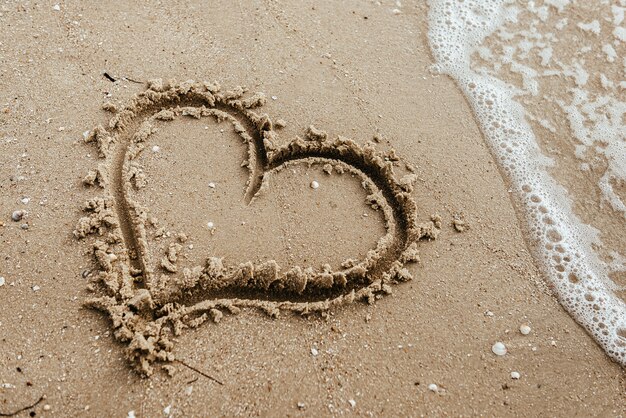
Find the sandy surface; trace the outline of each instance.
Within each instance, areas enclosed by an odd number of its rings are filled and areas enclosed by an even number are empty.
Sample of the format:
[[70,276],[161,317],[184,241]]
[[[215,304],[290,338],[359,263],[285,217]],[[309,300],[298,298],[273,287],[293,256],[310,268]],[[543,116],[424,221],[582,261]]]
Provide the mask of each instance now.
[[[0,274],[7,281],[0,289],[0,413],[12,412],[47,396],[32,410],[39,416],[111,416],[165,416],[164,408],[173,416],[294,415],[588,415],[619,416],[626,407],[626,375],[563,310],[547,290],[528,250],[507,189],[464,100],[450,79],[430,76],[425,5],[404,4],[400,14],[392,14],[393,4],[354,1],[323,5],[313,2],[224,2],[210,6],[188,2],[131,6],[126,1],[96,5],[32,3],[4,4],[0,11],[0,248]],[[251,308],[181,334],[174,347],[176,357],[222,382],[222,386],[175,362],[173,378],[158,368],[149,379],[138,374],[124,357],[125,345],[114,340],[108,316],[82,306],[92,296],[82,272],[95,268],[89,245],[72,235],[85,200],[95,194],[81,182],[97,161],[95,149],[82,141],[83,133],[107,122],[111,115],[101,109],[103,103],[125,104],[153,78],[219,81],[225,89],[243,85],[268,96],[263,112],[288,124],[279,133],[284,140],[303,135],[309,125],[352,139],[362,146],[378,132],[382,135],[380,150],[391,149],[418,168],[414,196],[420,221],[438,213],[444,222],[437,241],[419,241],[421,263],[408,267],[415,278],[373,304],[359,303],[333,309],[326,318],[285,314],[274,320]],[[275,258],[287,267],[291,263],[339,263],[347,257],[363,257],[384,231],[383,219],[364,204],[365,194],[351,177],[328,176],[315,166],[300,165],[277,174],[268,185],[267,193],[250,208],[242,204],[247,171],[229,166],[246,153],[233,133],[221,131],[216,123],[169,122],[152,138],[160,152],[146,151],[142,156],[148,185],[138,199],[175,231],[185,230],[193,238],[194,251],[187,251],[190,263],[212,251],[234,263]],[[504,341],[510,353],[498,358],[490,350],[495,341]],[[471,228],[459,234],[451,224],[461,216]],[[22,222],[11,221],[13,210],[29,212]],[[207,221],[215,222],[216,234],[210,235],[204,228]],[[523,322],[533,330],[525,337],[517,330]],[[138,80],[111,82],[102,75],[104,71],[116,78]],[[312,179],[321,183],[318,190],[310,189]],[[522,374],[519,380],[510,379],[512,370]],[[439,392],[427,390],[434,382]]]

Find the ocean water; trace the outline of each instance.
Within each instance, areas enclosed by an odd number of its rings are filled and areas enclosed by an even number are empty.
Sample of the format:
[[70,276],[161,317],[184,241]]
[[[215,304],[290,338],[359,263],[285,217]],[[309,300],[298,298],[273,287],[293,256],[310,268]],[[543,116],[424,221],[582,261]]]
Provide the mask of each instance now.
[[626,0],[598,1],[547,0],[541,1],[472,0],[429,0],[429,41],[434,60],[433,73],[448,75],[455,80],[471,107],[484,136],[509,184],[520,216],[525,222],[528,241],[548,282],[564,308],[581,324],[616,362],[626,365],[626,51]]

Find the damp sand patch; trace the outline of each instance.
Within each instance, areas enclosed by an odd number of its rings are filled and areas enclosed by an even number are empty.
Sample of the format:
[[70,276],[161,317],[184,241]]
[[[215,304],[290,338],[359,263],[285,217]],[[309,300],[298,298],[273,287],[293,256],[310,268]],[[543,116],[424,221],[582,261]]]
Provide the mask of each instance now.
[[[223,92],[216,83],[164,83],[157,79],[123,107],[104,105],[113,115],[107,126],[97,126],[85,139],[98,149],[99,160],[83,181],[98,193],[84,204],[85,215],[79,221],[73,234],[88,245],[96,263],[96,271],[88,288],[95,293],[85,304],[110,316],[116,339],[125,344],[127,357],[143,373],[150,376],[155,362],[169,363],[177,360],[173,350],[176,336],[206,322],[219,322],[225,314],[238,314],[242,308],[256,309],[276,318],[282,312],[303,315],[325,315],[328,311],[356,301],[371,303],[392,291],[392,285],[413,279],[405,264],[419,261],[418,241],[436,239],[441,223],[437,216],[418,220],[416,203],[411,195],[417,178],[411,165],[407,163],[408,173],[398,178],[393,167],[401,162],[394,151],[381,152],[371,143],[361,146],[349,139],[331,136],[310,126],[304,135],[282,143],[269,116],[259,112],[266,100],[262,93],[248,95],[242,87]],[[150,209],[137,198],[151,180],[140,162],[142,153],[160,151],[159,146],[150,142],[160,124],[182,119],[203,123],[210,120],[230,125],[246,149],[242,165],[249,172],[241,198],[249,206],[262,204],[261,197],[282,184],[274,182],[296,165],[319,167],[328,175],[352,175],[359,179],[368,206],[380,213],[386,231],[361,258],[346,258],[335,266],[326,263],[319,265],[280,265],[276,260],[252,261],[230,264],[209,248],[196,250],[205,252],[202,263],[191,265],[180,255],[195,231],[171,231],[161,225]],[[181,137],[180,147],[186,146]]]

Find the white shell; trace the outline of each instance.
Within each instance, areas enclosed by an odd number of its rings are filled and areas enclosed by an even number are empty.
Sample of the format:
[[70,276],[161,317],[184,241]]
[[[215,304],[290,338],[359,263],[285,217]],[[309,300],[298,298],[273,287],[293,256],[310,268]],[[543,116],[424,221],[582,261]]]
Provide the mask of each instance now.
[[315,189],[319,188],[319,183],[315,180],[311,182],[310,187],[314,189]]
[[160,147],[158,145],[154,145],[152,148],[152,152],[157,153],[160,151]]
[[1,276],[0,277],[0,287],[4,285],[5,283],[5,278]]
[[501,342],[497,342],[493,344],[492,348],[492,352],[497,355],[499,356],[503,356],[507,353],[507,349],[505,345]]
[[25,211],[21,210],[17,210],[13,212],[11,216],[12,220],[16,222],[20,221],[24,216],[25,215]]
[[433,392],[437,392],[438,390],[438,386],[436,384],[432,383],[428,385],[428,390],[432,391]]
[[210,221],[207,223],[207,227],[210,229],[213,229],[214,227],[214,223]]
[[520,379],[521,376],[519,372],[513,371],[510,375],[512,379],[516,379],[514,380]]
[[524,335],[528,335],[531,331],[531,330],[530,326],[526,324],[522,324],[519,328],[520,333]]

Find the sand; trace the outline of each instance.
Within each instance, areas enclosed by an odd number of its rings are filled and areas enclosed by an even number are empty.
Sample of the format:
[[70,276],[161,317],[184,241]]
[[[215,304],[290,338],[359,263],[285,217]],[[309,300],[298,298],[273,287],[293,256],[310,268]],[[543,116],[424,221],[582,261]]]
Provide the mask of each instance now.
[[[0,413],[9,413],[42,400],[22,415],[67,416],[360,415],[620,415],[626,407],[626,375],[567,314],[550,293],[528,249],[511,197],[464,99],[450,78],[431,75],[425,5],[405,3],[394,13],[395,3],[349,2],[330,4],[267,1],[250,3],[133,5],[123,2],[98,5],[28,3],[2,6],[0,83],[0,247],[2,252],[0,298]],[[260,131],[276,133],[271,149],[297,144],[297,162],[266,167],[272,172],[259,183],[255,152],[254,125],[217,123],[206,105],[207,116],[198,115],[198,102],[159,108],[153,132],[141,139],[146,145],[133,159],[106,154],[107,135],[100,135],[102,157],[95,143],[86,143],[100,124],[107,132],[109,120],[147,91],[175,89],[194,79],[205,92],[228,92],[245,85],[247,98],[263,91],[264,103],[249,101],[257,115],[267,114],[273,125],[255,122]],[[116,296],[118,305],[141,318],[132,333],[165,316],[156,310],[167,305],[198,310],[182,322],[183,333],[156,342],[162,351],[142,348],[135,333],[125,339],[110,316],[89,307],[104,296]],[[392,242],[412,228],[394,223],[396,213],[438,230],[437,239],[405,240],[385,258],[374,279],[336,280],[335,273],[376,257],[371,253],[391,231]],[[212,293],[196,289],[198,277],[217,271],[275,271],[273,259],[282,271],[314,269],[307,277],[272,285],[272,280],[239,280]],[[363,161],[386,160],[398,174],[386,183],[350,158],[343,162],[325,158],[343,145],[353,150],[377,150]],[[384,289],[380,279],[415,241],[420,261],[403,267],[412,278]],[[409,193],[416,206],[401,210],[388,193],[377,200],[367,198],[386,184]],[[85,234],[74,234],[89,200],[104,215]],[[129,207],[147,223],[120,218],[115,203],[125,196],[118,187],[125,174]],[[371,287],[378,286],[371,297],[348,304],[323,302]],[[129,270],[112,290],[98,271],[107,271],[107,260],[113,271]],[[496,341],[504,342],[509,352],[500,358],[490,351]],[[148,282],[165,290],[152,300],[145,297]],[[10,218],[16,209],[27,213],[18,223]],[[518,332],[521,324],[531,325],[528,336]],[[110,144],[114,155],[122,140]],[[324,309],[304,309],[318,302]],[[193,278],[195,265],[205,269]]]

